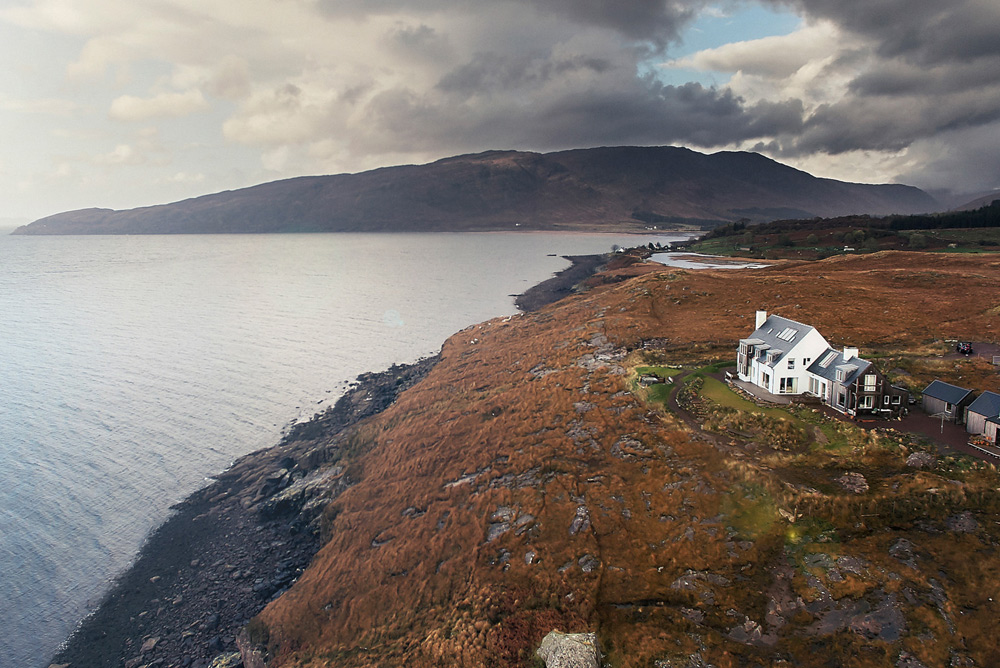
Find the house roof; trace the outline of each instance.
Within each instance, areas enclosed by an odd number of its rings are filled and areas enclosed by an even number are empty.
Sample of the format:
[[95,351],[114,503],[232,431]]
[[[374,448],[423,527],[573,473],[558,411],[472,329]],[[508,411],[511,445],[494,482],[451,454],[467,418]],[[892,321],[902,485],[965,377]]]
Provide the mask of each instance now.
[[[847,385],[852,383],[871,366],[871,362],[857,357],[845,358],[843,352],[828,348],[813,361],[808,368],[808,372],[832,382],[836,382]],[[844,380],[837,380],[837,370],[844,370]]]
[[757,349],[775,349],[779,354],[774,362],[778,361],[795,348],[814,328],[808,325],[776,315],[770,315],[761,326],[754,331],[749,338],[742,341],[756,345]]
[[972,391],[938,380],[934,380],[923,390],[923,395],[953,404],[959,404],[970,395]]
[[969,405],[968,411],[989,417],[996,417],[1000,416],[1000,394],[989,391],[985,391]]

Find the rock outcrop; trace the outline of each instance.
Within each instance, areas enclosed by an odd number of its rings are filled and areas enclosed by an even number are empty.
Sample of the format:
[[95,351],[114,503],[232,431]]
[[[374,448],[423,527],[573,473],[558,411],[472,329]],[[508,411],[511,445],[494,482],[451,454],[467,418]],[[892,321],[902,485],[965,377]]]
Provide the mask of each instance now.
[[554,630],[544,637],[536,653],[545,663],[546,668],[601,668],[601,654],[598,646],[596,634],[592,633],[575,633],[569,634]]

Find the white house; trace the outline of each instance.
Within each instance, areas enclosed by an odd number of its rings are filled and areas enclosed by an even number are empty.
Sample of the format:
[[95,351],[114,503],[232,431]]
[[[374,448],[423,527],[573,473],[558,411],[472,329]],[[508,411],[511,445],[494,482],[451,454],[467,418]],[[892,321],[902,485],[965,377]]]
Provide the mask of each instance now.
[[766,311],[756,311],[756,330],[749,337],[740,341],[737,359],[737,374],[742,381],[751,383],[773,394],[802,394],[809,390],[810,375],[808,369],[811,363],[831,347],[815,328],[777,315],[768,315]]
[[737,357],[737,370],[740,380],[777,395],[812,395],[839,412],[858,417],[900,415],[906,411],[908,393],[905,389],[891,385],[872,363],[858,357],[858,348],[848,347],[842,351],[834,350],[812,326],[757,310],[755,330],[750,337],[740,341]]

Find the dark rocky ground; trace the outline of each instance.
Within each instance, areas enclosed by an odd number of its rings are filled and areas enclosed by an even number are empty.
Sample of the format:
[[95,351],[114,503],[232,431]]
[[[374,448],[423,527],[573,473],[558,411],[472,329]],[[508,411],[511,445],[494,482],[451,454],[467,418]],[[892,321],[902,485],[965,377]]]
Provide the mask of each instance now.
[[54,659],[53,664],[74,668],[207,667],[217,656],[236,651],[235,636],[256,613],[293,583],[320,547],[320,514],[324,504],[352,483],[341,467],[333,466],[319,476],[315,469],[339,459],[337,435],[347,427],[388,407],[400,392],[423,378],[437,361],[436,356],[408,366],[394,366],[384,372],[364,374],[335,405],[309,422],[294,425],[278,446],[244,456],[212,483],[176,506],[174,514],[150,536],[134,565],[117,580],[94,614],[87,618]]
[[536,311],[573,293],[576,286],[599,271],[603,265],[609,261],[609,255],[584,255],[582,256],[562,256],[572,263],[571,266],[559,272],[553,277],[534,286],[515,298],[515,303],[518,308],[526,313]]

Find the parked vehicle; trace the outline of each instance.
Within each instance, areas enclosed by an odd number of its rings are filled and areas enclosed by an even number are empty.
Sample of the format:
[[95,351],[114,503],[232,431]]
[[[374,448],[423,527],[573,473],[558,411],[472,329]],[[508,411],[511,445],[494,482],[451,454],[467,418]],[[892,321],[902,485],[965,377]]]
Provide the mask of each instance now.
[[958,342],[956,346],[956,351],[961,354],[965,355],[969,355],[973,354],[973,350],[971,342]]

